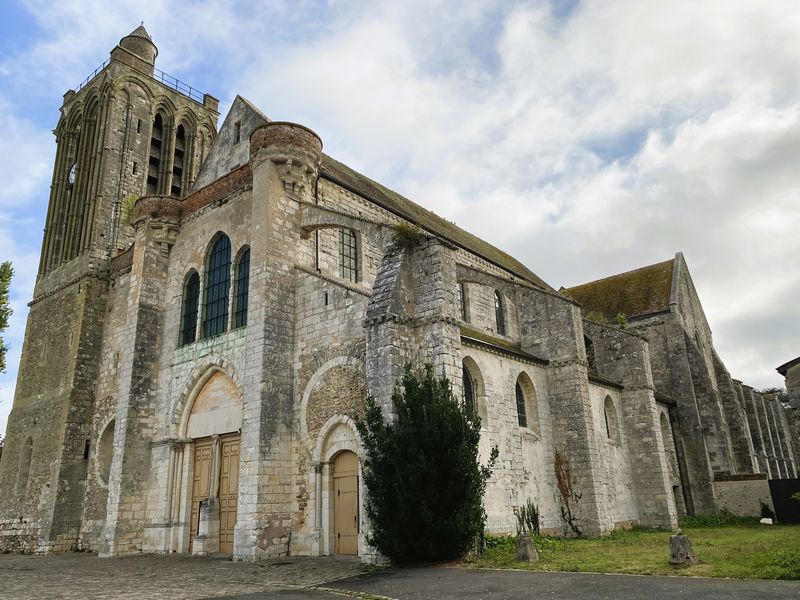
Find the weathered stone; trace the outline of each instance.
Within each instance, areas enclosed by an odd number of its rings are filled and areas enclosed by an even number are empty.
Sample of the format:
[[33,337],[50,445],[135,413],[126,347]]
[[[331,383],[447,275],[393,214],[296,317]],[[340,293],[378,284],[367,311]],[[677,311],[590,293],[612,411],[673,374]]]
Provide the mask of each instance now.
[[698,563],[688,537],[679,528],[675,535],[670,536],[670,564],[677,566],[688,566]]
[[515,541],[515,560],[518,562],[533,563],[538,561],[539,557],[537,549],[533,544],[532,539],[530,535],[517,535]]
[[[680,513],[714,508],[713,474],[752,467],[784,476],[795,468],[792,440],[775,402],[732,380],[713,351],[708,326],[682,258],[677,256],[663,284],[671,304],[659,314],[629,315],[629,330],[585,321],[583,309],[511,257],[321,153],[322,140],[305,126],[274,122],[238,95],[217,135],[214,98],[187,97],[151,78],[156,49],[140,30],[112,54],[112,62],[81,90],[65,95],[40,271],[31,305],[16,394],[0,469],[0,550],[51,552],[79,548],[111,556],[135,553],[213,552],[226,546],[237,560],[337,553],[338,464],[356,464],[362,449],[355,423],[370,393],[392,419],[392,392],[406,365],[429,362],[451,381],[456,398],[468,393],[481,421],[480,455],[484,461],[495,444],[501,453],[484,495],[488,532],[508,535],[515,530],[514,508],[530,500],[538,504],[543,532],[600,534],[637,524],[673,529]],[[358,469],[347,472],[352,512],[358,553],[368,562],[381,559],[367,543],[368,525]],[[556,449],[571,463],[569,497],[560,495],[553,466]],[[398,223],[418,226],[421,234],[406,245],[395,244]]]

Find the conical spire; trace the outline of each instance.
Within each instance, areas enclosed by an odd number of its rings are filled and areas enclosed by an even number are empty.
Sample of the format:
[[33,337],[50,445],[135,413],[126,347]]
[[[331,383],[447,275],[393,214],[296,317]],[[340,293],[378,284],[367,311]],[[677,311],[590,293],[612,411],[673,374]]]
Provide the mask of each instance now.
[[152,42],[152,38],[151,37],[146,30],[144,26],[143,20],[138,27],[130,33],[127,37],[132,37],[132,36],[144,38]]
[[121,39],[118,46],[139,57],[151,65],[154,65],[155,59],[158,53],[157,48],[152,39],[146,30],[143,22],[129,34]]

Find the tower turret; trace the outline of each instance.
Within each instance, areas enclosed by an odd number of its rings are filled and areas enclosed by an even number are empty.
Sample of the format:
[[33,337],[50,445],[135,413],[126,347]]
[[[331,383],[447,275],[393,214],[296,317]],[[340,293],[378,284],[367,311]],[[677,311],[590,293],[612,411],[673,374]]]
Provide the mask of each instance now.
[[111,58],[118,60],[136,69],[146,73],[152,76],[158,50],[152,39],[146,30],[142,21],[142,24],[126,36],[121,39],[118,45],[111,53]]

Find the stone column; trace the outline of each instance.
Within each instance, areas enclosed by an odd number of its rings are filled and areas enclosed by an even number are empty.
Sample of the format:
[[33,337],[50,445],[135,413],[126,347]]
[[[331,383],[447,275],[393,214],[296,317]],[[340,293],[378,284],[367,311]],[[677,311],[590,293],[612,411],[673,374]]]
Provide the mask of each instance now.
[[119,366],[119,384],[113,457],[108,490],[107,518],[100,556],[115,556],[139,552],[147,519],[147,491],[151,476],[151,442],[154,438],[154,407],[157,388],[158,363],[166,302],[165,296],[170,250],[179,230],[180,204],[177,200],[165,197],[145,197],[137,200],[133,219],[136,232],[126,326],[132,351],[122,354]]
[[654,387],[647,341],[638,334],[590,322],[584,322],[593,342],[598,371],[623,384],[622,397],[623,425],[625,429],[634,487],[634,494],[639,510],[639,524],[644,525],[672,529],[677,526],[677,512],[669,476],[668,457],[661,434],[660,419],[654,396]]
[[588,535],[605,534],[613,529],[605,492],[606,482],[602,475],[605,469],[601,461],[588,384],[588,363],[585,353],[581,311],[576,304],[558,295],[530,288],[519,292],[520,305],[518,309],[522,350],[538,356],[547,356],[551,360],[548,370],[549,400],[555,449],[568,458],[572,466],[574,492],[582,495],[581,499],[573,504],[573,512],[578,518],[579,527]]
[[256,129],[251,136],[252,195],[249,322],[247,329],[247,347],[252,349],[246,360],[244,392],[242,397],[243,423],[241,435],[240,480],[234,554],[235,559],[255,560],[266,557],[285,555],[289,550],[292,528],[293,477],[294,409],[294,316],[296,288],[294,263],[301,232],[299,201],[310,201],[318,173],[322,143],[315,133],[300,125],[272,121]]

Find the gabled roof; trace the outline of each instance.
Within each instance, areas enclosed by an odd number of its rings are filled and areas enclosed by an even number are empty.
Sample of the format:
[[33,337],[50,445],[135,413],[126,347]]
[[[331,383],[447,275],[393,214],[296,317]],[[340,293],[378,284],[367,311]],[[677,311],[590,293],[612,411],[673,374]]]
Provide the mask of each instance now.
[[494,246],[408,199],[328,156],[323,154],[321,176],[366,198],[381,207],[413,223],[423,229],[481,257],[491,263],[541,288],[551,291],[556,291],[519,261]]
[[577,301],[584,309],[585,313],[592,312],[599,313],[612,322],[620,312],[628,318],[637,317],[669,310],[675,259],[665,261],[570,288],[559,290],[565,295]]
[[800,364],[800,357],[794,358],[796,359],[791,360],[776,368],[776,369],[781,375],[785,377],[789,369],[799,364]]
[[[536,286],[555,293],[555,290],[520,262],[487,242],[469,233],[452,223],[330,157],[323,153],[320,176],[359,195],[390,212],[449,242],[474,254],[510,273]],[[240,120],[242,139],[247,139],[256,128],[271,120],[251,102],[241,96],[237,95],[201,168],[192,190],[197,191],[234,170],[249,160],[248,145],[244,144],[235,148],[230,145],[226,132],[235,120]]]

